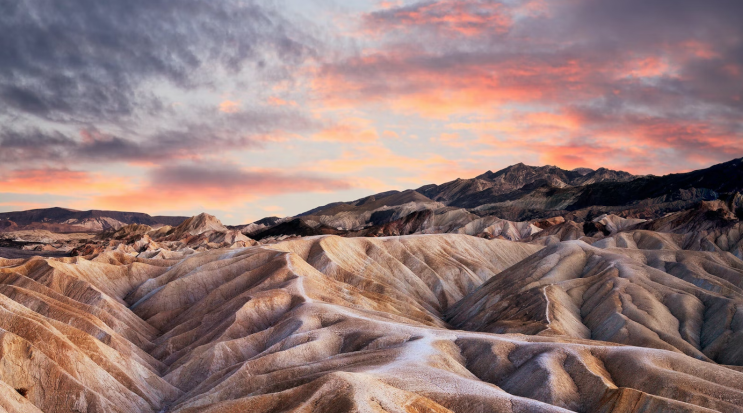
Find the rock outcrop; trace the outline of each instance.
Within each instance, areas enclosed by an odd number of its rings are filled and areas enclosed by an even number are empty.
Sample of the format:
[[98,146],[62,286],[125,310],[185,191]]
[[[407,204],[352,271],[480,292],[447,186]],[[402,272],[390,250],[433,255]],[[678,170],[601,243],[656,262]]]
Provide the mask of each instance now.
[[312,237],[247,248],[211,250],[174,260],[141,258],[118,252],[103,252],[91,259],[76,258],[0,260],[0,406],[11,412],[212,412],[235,411],[268,412],[299,410],[318,412],[371,411],[409,412],[626,411],[738,411],[743,403],[743,375],[739,341],[743,326],[733,310],[742,306],[743,263],[733,256],[712,252],[600,248],[576,240],[548,247],[460,235],[419,235],[383,238]]
[[93,210],[87,211],[80,211],[64,208],[47,208],[24,211],[0,213],[0,231],[37,230],[46,230],[58,233],[98,233],[111,230],[117,230],[129,224],[143,224],[152,226],[177,225],[184,221],[187,217],[177,217],[151,216],[143,213]]

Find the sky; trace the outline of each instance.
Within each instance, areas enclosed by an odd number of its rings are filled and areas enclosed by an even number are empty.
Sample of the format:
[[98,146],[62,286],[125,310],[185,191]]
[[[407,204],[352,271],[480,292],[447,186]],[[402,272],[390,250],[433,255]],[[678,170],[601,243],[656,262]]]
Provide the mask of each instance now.
[[188,216],[207,211],[228,224],[245,224],[267,216],[290,216],[330,202],[354,200],[373,193],[471,177],[516,163],[614,169],[656,175],[694,170],[743,156],[743,3],[739,0],[443,0],[439,1],[309,0],[24,0],[0,0],[0,212],[59,206],[82,210],[105,209]]

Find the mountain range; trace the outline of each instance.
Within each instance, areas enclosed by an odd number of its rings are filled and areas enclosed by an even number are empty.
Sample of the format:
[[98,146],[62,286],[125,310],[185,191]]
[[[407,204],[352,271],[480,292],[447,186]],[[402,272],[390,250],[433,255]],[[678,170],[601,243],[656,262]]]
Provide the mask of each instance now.
[[158,225],[166,225],[177,226],[189,217],[157,216],[151,216],[147,214],[134,212],[104,211],[98,210],[80,211],[64,208],[55,207],[53,208],[39,209],[24,211],[0,213],[0,231],[35,230],[47,230],[60,233],[68,233],[101,232],[112,228],[117,229],[129,224],[141,224],[153,226]]
[[[433,217],[459,210],[478,218],[491,217],[512,221],[536,221],[560,216],[579,223],[592,220],[605,214],[612,214],[623,218],[656,219],[670,213],[688,209],[703,201],[723,200],[734,214],[743,217],[743,201],[738,193],[743,187],[743,159],[737,159],[699,171],[661,176],[635,176],[625,172],[602,168],[597,170],[582,168],[566,170],[553,166],[538,167],[516,164],[495,172],[490,171],[470,179],[459,179],[438,185],[433,184],[410,190],[383,192],[349,202],[334,202],[288,218],[268,217],[251,224],[231,227],[258,238],[285,235],[307,235],[315,230],[319,233],[341,232],[362,235],[359,231],[388,224],[401,219],[413,220],[413,212],[420,217],[422,211],[430,211]],[[151,216],[143,213],[108,211],[78,211],[62,208],[47,208],[27,211],[0,213],[0,232],[38,229],[61,233],[96,232],[120,228],[129,224],[142,224],[154,227],[165,225],[176,227],[189,217]],[[294,219],[302,222],[286,224]]]
[[[448,234],[376,238],[345,238],[331,235],[287,240],[270,244],[186,251],[170,255],[119,248],[75,257],[0,259],[0,407],[7,412],[157,412],[161,413],[230,412],[478,412],[739,412],[743,401],[743,261],[729,253],[683,250],[683,235],[642,230],[618,233],[590,246],[585,240],[560,241],[550,245]],[[180,229],[192,230],[214,221],[202,216]]]
[[[498,220],[514,222],[536,222],[558,217],[581,224],[594,221],[608,214],[627,219],[654,220],[669,214],[697,207],[701,202],[721,200],[736,217],[743,217],[743,200],[739,191],[743,190],[743,159],[737,159],[705,169],[686,173],[661,176],[634,176],[626,172],[603,169],[593,170],[582,168],[570,171],[551,166],[536,167],[517,164],[495,172],[488,172],[471,179],[459,179],[439,185],[427,185],[414,190],[385,192],[349,202],[337,202],[313,209],[295,217],[303,222],[272,229],[269,233],[266,228],[245,227],[245,234],[259,239],[294,234],[292,227],[304,227],[302,234],[307,235],[306,227],[318,228],[317,234],[340,231],[351,236],[380,235],[385,234],[384,226],[395,227],[414,221],[421,223],[409,228],[409,233],[424,232],[447,232]],[[458,220],[458,224],[451,224],[452,219]],[[285,224],[285,219],[275,223]]]
[[633,176],[624,172],[515,165],[497,172],[411,190],[384,192],[354,201],[329,204],[291,218],[272,217],[230,228],[207,213],[188,218],[105,211],[40,210],[3,214],[8,231],[0,233],[0,412],[149,412],[153,413],[238,412],[460,412],[740,412],[743,399],[743,161],[735,160],[703,170],[664,176]]

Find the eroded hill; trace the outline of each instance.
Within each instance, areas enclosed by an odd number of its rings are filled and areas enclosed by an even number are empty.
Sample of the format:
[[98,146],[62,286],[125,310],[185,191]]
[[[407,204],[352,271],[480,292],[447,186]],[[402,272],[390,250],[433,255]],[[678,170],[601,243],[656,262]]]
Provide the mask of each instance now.
[[457,235],[417,235],[382,238],[309,237],[262,246],[196,252],[182,259],[149,259],[118,252],[101,252],[86,257],[7,260],[0,261],[0,407],[12,412],[172,412],[387,411],[391,412],[676,411],[739,411],[743,401],[743,376],[740,349],[743,262],[731,254],[666,248],[642,249],[643,240],[625,248],[590,246],[581,240],[546,246]]

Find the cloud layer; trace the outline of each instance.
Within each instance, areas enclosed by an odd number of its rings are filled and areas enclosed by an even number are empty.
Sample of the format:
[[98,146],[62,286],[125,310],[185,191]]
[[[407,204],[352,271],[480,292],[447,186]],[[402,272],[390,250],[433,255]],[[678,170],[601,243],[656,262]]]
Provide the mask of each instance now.
[[[447,0],[419,2],[363,15],[363,29],[384,38],[376,47],[325,66],[317,83],[319,93],[330,105],[351,107],[372,102],[424,118],[441,119],[470,115],[510,128],[481,130],[499,138],[489,141],[496,148],[522,140],[525,150],[536,141],[545,144],[542,159],[573,165],[581,162],[592,166],[611,159],[609,152],[621,149],[626,156],[618,158],[616,164],[628,162],[651,169],[653,163],[677,164],[679,160],[700,163],[725,160],[743,154],[743,3],[728,0],[696,1],[651,1],[569,0],[501,2],[481,0]],[[539,116],[562,120],[547,130],[529,119]]]
[[144,184],[116,194],[111,194],[98,197],[93,202],[103,208],[123,208],[127,209],[160,208],[166,209],[176,203],[185,208],[238,208],[245,203],[266,197],[290,193],[332,192],[350,189],[351,185],[347,182],[339,179],[328,179],[316,174],[294,173],[280,170],[262,169],[247,169],[232,165],[213,166],[209,165],[181,164],[151,169]]
[[393,2],[270,0],[135,0],[124,2],[84,0],[0,0],[0,197],[21,206],[23,199],[55,199],[65,205],[187,214],[209,208],[237,220],[258,219],[269,210],[295,214],[320,204],[363,197],[373,191],[408,188],[477,174],[519,162],[576,167],[611,167],[639,174],[680,172],[743,156],[743,3],[736,0],[402,0]]
[[154,0],[134,0],[123,2],[103,2],[92,0],[30,0],[26,1],[2,0],[0,4],[0,26],[3,32],[0,43],[0,101],[7,110],[53,120],[98,122],[131,116],[138,111],[161,111],[165,103],[162,98],[148,88],[159,82],[167,82],[177,88],[190,89],[207,85],[216,79],[204,75],[210,71],[221,70],[230,75],[238,74],[247,68],[254,71],[267,70],[275,66],[271,59],[295,63],[313,52],[308,46],[294,40],[298,35],[282,17],[271,9],[252,1]]

